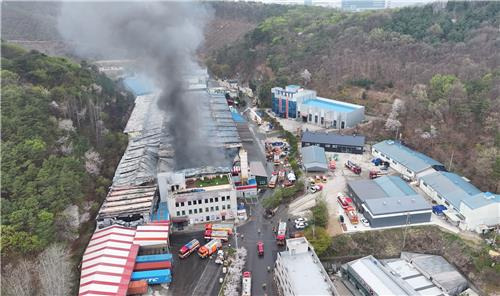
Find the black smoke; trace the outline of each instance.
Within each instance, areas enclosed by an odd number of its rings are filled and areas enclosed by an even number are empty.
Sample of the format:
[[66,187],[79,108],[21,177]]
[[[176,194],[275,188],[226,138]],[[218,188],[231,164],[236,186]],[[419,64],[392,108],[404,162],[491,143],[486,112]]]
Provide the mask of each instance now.
[[175,154],[176,168],[186,168],[207,165],[222,165],[225,159],[222,151],[213,147],[213,140],[202,128],[210,123],[204,121],[208,118],[200,113],[199,103],[207,97],[187,90],[185,76],[201,69],[195,59],[196,51],[203,41],[203,30],[211,16],[211,11],[200,2],[113,2],[109,3],[95,2],[85,3],[63,2],[58,23],[59,31],[66,40],[78,45],[76,49],[79,55],[92,57],[98,55],[113,58],[125,58],[137,60],[141,70],[154,80],[155,84],[161,91],[158,107],[167,112],[169,120],[168,128]]

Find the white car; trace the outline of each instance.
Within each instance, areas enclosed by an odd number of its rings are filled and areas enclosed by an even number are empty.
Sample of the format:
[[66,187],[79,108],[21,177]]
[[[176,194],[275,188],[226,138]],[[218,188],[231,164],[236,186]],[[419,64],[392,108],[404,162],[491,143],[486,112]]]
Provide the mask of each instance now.
[[303,223],[307,222],[307,219],[305,218],[300,217],[296,219],[295,218],[294,223],[297,224],[303,222],[305,222]]
[[299,230],[302,229],[304,229],[307,225],[307,223],[305,222],[300,222],[295,224],[295,228]]
[[360,220],[363,225],[367,227],[368,227],[370,226],[369,221],[365,218],[361,218]]

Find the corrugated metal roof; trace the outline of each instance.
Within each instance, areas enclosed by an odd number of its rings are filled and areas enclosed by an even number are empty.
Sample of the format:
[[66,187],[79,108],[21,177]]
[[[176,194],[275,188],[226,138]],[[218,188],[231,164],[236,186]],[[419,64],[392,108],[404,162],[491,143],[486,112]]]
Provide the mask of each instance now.
[[[475,195],[470,198],[467,198],[462,201],[466,204],[466,205],[472,209],[480,208],[481,207],[492,204],[500,204],[500,196],[499,194],[495,194],[488,192],[484,192]],[[496,213],[499,217],[500,213]]]
[[114,225],[109,227],[98,230],[94,233],[87,247],[82,259],[82,263],[79,292],[79,295],[121,295],[125,296],[127,291],[137,254],[139,249],[138,245],[133,244],[135,233],[134,229]]
[[385,176],[372,180],[361,180],[348,182],[349,186],[356,195],[367,207],[373,215],[381,215],[385,214],[406,212],[426,210],[430,210],[431,206],[422,196],[418,194],[405,182],[400,177],[394,176]]
[[170,227],[168,223],[153,223],[151,224],[147,224],[139,226],[137,228],[133,242],[133,243],[141,246],[168,245]]
[[307,170],[316,169],[326,170],[328,169],[326,157],[324,148],[316,146],[305,147],[301,148],[302,157],[303,165]]
[[422,177],[423,182],[434,190],[443,198],[453,205],[456,209],[460,209],[460,202],[467,199],[474,195],[481,193],[481,191],[473,185],[468,182],[458,175],[453,173],[447,172],[436,172]]
[[336,133],[314,132],[309,131],[305,131],[302,136],[302,142],[307,142],[325,144],[341,145],[352,146],[359,146],[363,147],[365,143],[365,137],[361,135],[354,136],[348,135],[341,135]]
[[390,140],[385,140],[374,145],[373,148],[382,153],[413,171],[417,173],[422,171],[433,166],[442,166],[441,163],[419,152],[417,152],[403,145],[399,142]]
[[249,165],[251,174],[255,176],[263,176],[268,177],[267,171],[266,170],[262,162],[260,161],[251,161]]
[[151,212],[156,190],[156,185],[151,186],[128,186],[112,187],[99,211],[97,219],[106,218],[110,218],[125,215],[139,214]]

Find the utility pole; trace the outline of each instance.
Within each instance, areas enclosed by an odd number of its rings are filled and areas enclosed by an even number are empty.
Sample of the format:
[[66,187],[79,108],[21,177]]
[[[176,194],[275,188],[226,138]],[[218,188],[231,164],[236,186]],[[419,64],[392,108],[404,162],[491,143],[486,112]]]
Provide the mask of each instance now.
[[452,167],[452,165],[454,154],[454,150],[452,150],[452,151],[449,164],[448,170],[451,171]]
[[403,251],[405,246],[406,236],[409,223],[410,214],[411,213],[407,212],[407,217],[405,227],[403,238],[403,243],[401,251]]

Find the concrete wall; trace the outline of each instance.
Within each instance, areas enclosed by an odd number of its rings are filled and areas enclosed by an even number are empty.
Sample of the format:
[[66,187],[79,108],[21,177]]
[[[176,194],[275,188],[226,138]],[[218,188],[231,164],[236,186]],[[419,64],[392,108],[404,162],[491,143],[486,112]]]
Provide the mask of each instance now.
[[[172,218],[188,216],[190,224],[221,220],[224,212],[225,212],[225,219],[232,219],[236,218],[237,206],[236,190],[228,190],[226,191],[210,191],[180,194],[181,195],[172,194],[168,201],[169,211]],[[198,203],[198,200],[202,200],[202,204]],[[196,204],[193,203],[196,199]],[[224,197],[224,201],[221,199]],[[194,212],[196,208],[196,213]]]
[[500,224],[500,203],[493,203],[479,208],[473,209],[469,208],[466,204],[462,202],[460,206],[460,212],[465,218],[465,225],[461,226],[468,230],[475,231],[479,231],[478,226],[484,224],[488,226],[492,226]]

